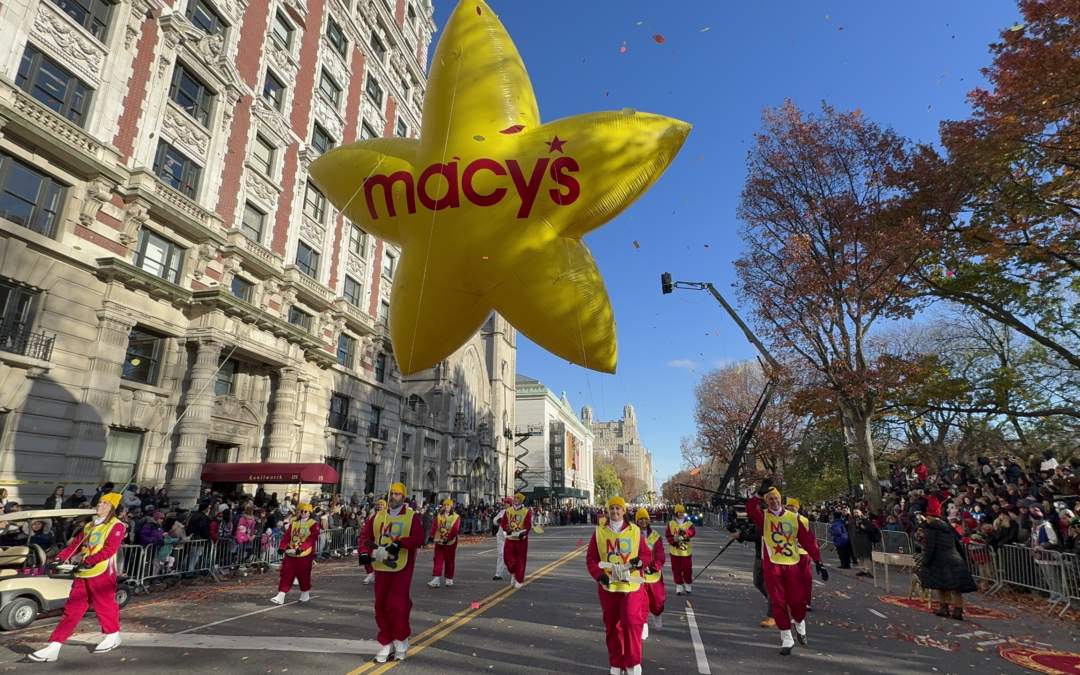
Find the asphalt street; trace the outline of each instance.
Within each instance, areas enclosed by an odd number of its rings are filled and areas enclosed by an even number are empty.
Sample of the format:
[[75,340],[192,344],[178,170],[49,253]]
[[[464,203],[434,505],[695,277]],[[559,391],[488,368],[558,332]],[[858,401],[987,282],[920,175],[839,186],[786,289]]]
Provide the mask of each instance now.
[[[125,646],[105,655],[90,654],[99,629],[93,616],[84,621],[55,664],[26,662],[24,655],[44,644],[55,620],[44,619],[25,631],[0,635],[0,668],[100,675],[157,672],[295,673],[428,675],[479,673],[533,674],[559,672],[603,675],[609,671],[596,585],[585,570],[585,550],[593,527],[551,527],[531,540],[527,584],[519,591],[492,579],[495,559],[494,539],[459,548],[455,586],[430,590],[431,550],[421,552],[413,585],[413,636],[407,661],[375,665],[373,587],[361,585],[363,574],[352,561],[334,561],[316,566],[312,602],[300,605],[294,590],[285,606],[271,605],[277,575],[263,575],[135,598],[121,615]],[[834,569],[829,583],[815,585],[815,609],[808,622],[809,644],[788,657],[778,655],[779,631],[759,627],[766,606],[751,582],[754,549],[735,543],[694,583],[692,596],[677,597],[667,568],[668,598],[663,631],[653,631],[644,648],[644,673],[835,673],[839,675],[933,673],[1033,673],[1006,660],[996,650],[1011,643],[1072,652],[1080,651],[1074,624],[1019,611],[976,596],[969,596],[970,603],[1020,616],[960,622],[939,619],[926,611],[884,603],[885,590]],[[701,528],[693,546],[696,572],[728,542],[728,535]],[[907,581],[893,576],[893,594],[907,596]],[[834,554],[825,554],[828,565],[836,564]]]

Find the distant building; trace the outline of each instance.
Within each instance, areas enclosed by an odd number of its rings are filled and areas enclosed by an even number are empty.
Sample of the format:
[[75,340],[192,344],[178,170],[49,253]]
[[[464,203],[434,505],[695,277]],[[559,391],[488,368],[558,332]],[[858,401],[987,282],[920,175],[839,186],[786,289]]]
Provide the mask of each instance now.
[[562,500],[582,500],[591,503],[594,497],[593,466],[593,433],[574,413],[565,393],[558,397],[538,380],[522,375],[516,375],[516,437],[520,444],[516,446],[515,473],[517,491],[535,500],[551,499],[552,504]]
[[636,470],[642,486],[641,495],[623,495],[628,498],[640,498],[643,502],[648,494],[655,491],[655,486],[651,453],[641,444],[634,408],[628,403],[623,410],[624,414],[622,419],[616,421],[602,422],[593,420],[593,410],[587,406],[582,408],[581,418],[583,423],[591,429],[594,435],[596,452],[601,457],[606,453],[614,453],[624,456]]

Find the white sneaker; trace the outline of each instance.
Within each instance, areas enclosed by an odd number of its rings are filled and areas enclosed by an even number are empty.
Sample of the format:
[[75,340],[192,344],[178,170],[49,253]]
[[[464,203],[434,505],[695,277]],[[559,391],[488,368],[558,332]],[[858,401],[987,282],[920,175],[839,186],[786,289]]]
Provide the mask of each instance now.
[[407,639],[400,641],[394,641],[395,655],[395,660],[401,661],[405,659],[409,644]]
[[308,591],[303,591],[300,596],[299,599],[300,602],[307,602],[311,600],[310,595]]
[[649,635],[649,626],[647,622],[643,625],[641,638],[643,641],[648,639]]
[[435,577],[426,585],[432,588],[439,588],[440,586],[440,579],[439,577]]
[[446,579],[445,585],[448,587],[452,587],[454,585],[453,583],[453,579]]
[[626,670],[627,675],[642,675],[642,667],[640,664]]
[[684,584],[683,589],[684,587],[684,592],[688,595],[692,594],[691,593],[691,584],[687,583],[689,584]]
[[516,581],[516,579],[513,583],[513,587],[516,589],[521,589],[523,585],[523,584]]
[[800,645],[807,645],[806,626],[805,620],[799,622],[795,622],[794,624],[797,640]]
[[271,598],[271,602],[278,605],[283,605],[285,602],[286,594],[283,592],[279,592],[275,597]]
[[58,642],[52,642],[46,647],[36,651],[28,655],[28,658],[37,662],[55,662],[58,658],[62,643]]
[[792,648],[795,643],[790,630],[781,630],[782,643],[780,653],[780,654],[786,656],[791,654]]
[[363,585],[369,585],[373,583],[374,579],[374,573],[371,573],[366,576],[363,581]]
[[624,671],[623,669],[616,667],[611,667],[610,670],[610,674],[613,675],[623,675]]
[[298,586],[299,584],[299,583],[298,579],[294,579],[292,586]]
[[677,584],[676,589],[676,594],[680,597],[683,593],[683,585],[681,584]]
[[654,625],[655,630],[662,630],[663,626],[662,617],[661,615],[656,615],[653,617]]
[[375,657],[376,662],[381,663],[386,663],[389,657],[394,645],[390,644],[386,644],[388,645],[383,645]]
[[107,634],[102,642],[98,644],[93,653],[106,653],[120,646],[121,644],[121,637],[119,632]]

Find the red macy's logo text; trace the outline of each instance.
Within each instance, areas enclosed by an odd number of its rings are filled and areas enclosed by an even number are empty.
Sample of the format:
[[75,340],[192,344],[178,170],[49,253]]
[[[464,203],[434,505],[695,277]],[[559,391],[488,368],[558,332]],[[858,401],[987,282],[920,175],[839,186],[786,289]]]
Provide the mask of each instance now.
[[[579,171],[579,164],[571,157],[557,157],[553,160],[545,157],[537,161],[528,180],[517,160],[507,159],[504,164],[492,159],[482,158],[469,163],[461,173],[459,182],[458,162],[432,164],[424,170],[415,184],[411,172],[399,171],[389,175],[373,175],[364,180],[365,197],[371,218],[376,221],[379,217],[375,205],[374,191],[376,187],[382,187],[387,212],[390,217],[397,216],[391,187],[400,180],[404,185],[408,214],[416,214],[416,197],[424,207],[433,211],[460,207],[462,193],[469,202],[482,207],[492,206],[500,202],[507,194],[508,188],[500,187],[487,194],[479,194],[473,186],[474,176],[481,171],[488,171],[497,176],[510,176],[521,202],[517,218],[528,218],[547,170],[558,187],[548,191],[551,201],[560,206],[573,204],[580,196],[581,188],[577,179],[566,174]],[[442,175],[448,186],[447,193],[436,199],[428,195],[427,182],[436,175]]]

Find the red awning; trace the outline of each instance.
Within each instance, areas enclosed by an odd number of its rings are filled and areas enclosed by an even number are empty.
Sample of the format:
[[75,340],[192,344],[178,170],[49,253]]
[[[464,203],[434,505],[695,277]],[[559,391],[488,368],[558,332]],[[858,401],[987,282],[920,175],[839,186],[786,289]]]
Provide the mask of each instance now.
[[327,464],[243,463],[210,463],[203,466],[201,477],[203,482],[212,483],[216,482],[233,483],[276,483],[280,484],[303,483],[333,484],[339,482],[340,478],[336,470]]

